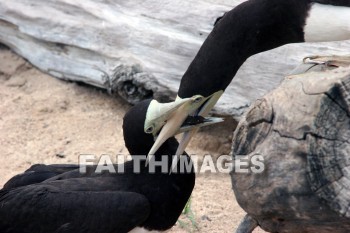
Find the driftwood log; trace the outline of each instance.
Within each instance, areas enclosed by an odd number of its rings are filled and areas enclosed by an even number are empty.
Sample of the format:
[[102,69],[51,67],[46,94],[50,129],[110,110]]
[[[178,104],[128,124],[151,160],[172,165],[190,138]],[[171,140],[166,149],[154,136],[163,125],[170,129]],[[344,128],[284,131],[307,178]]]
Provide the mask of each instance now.
[[[211,30],[216,18],[245,0],[134,0],[130,1],[122,0],[86,0],[82,1],[66,0],[0,0],[0,42],[6,45],[44,71],[58,78],[83,82],[106,89],[113,93],[117,93],[133,104],[142,99],[152,97],[165,100],[175,97],[182,75],[189,65],[205,38]],[[253,101],[277,86],[285,75],[296,66],[303,57],[312,54],[338,54],[350,45],[350,41],[334,43],[294,45],[285,46],[253,57],[245,63],[217,105],[216,111],[221,114],[239,117]]]
[[[260,173],[241,173],[233,171],[231,175],[233,187],[238,203],[248,213],[236,232],[243,233],[251,232],[257,225],[269,232],[313,232],[317,233],[328,232],[350,232],[350,66],[350,57],[313,57],[308,60],[301,69],[294,71],[299,73],[306,68],[309,72],[287,77],[279,87],[255,102],[240,122],[235,132],[233,140],[233,159],[244,158],[248,160],[259,154],[263,158],[264,170]],[[344,67],[333,69],[338,66]]]

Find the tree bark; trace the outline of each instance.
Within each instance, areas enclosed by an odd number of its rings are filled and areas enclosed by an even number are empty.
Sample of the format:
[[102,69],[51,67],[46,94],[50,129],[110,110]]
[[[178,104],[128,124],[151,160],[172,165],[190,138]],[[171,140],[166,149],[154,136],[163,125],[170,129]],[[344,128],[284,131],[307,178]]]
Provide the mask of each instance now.
[[[350,228],[350,103],[350,57],[314,57],[306,65],[309,72],[286,77],[279,87],[255,102],[240,122],[235,132],[233,140],[233,157],[235,161],[242,160],[249,161],[248,173],[239,172],[235,166],[231,175],[233,187],[238,203],[265,230],[269,232],[349,232]],[[261,173],[253,171],[257,166],[254,159],[259,158],[264,164],[259,166],[264,168]],[[299,68],[295,73],[301,73]],[[344,66],[339,68],[335,66]]]

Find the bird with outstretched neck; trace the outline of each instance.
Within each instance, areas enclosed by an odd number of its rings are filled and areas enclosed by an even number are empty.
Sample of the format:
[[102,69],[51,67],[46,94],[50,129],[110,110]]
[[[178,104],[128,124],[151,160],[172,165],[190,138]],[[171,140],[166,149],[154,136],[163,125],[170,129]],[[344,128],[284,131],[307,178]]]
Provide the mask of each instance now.
[[[161,166],[155,166],[151,169],[152,162],[146,166],[146,159],[138,160],[139,164],[134,163],[138,157],[147,155],[155,140],[153,135],[144,133],[144,124],[147,114],[157,118],[157,112],[153,113],[149,107],[153,101],[146,100],[133,107],[124,117],[123,128],[125,144],[132,156],[133,160],[117,165],[115,173],[108,172],[96,173],[96,166],[88,166],[85,173],[80,173],[78,166],[74,165],[36,165],[24,173],[10,179],[0,192],[0,233],[49,233],[53,232],[78,233],[110,233],[162,231],[169,229],[175,224],[190,196],[195,183],[194,167],[190,158],[186,153],[181,161],[187,163],[182,169],[179,161],[174,167],[172,158],[178,146],[177,140],[173,137],[166,140],[153,156],[154,162],[161,162]],[[189,130],[194,126],[185,122],[179,131]],[[195,124],[206,125],[210,120],[200,118]],[[175,110],[177,105],[171,104],[166,107],[169,113]]]
[[[206,116],[214,106],[246,59],[255,54],[276,48],[289,43],[335,41],[350,39],[350,1],[345,0],[250,0],[244,2],[225,14],[216,24],[212,31],[204,42],[197,54],[182,77],[177,97],[175,102],[181,101],[182,105],[168,118],[161,118],[156,122],[147,122],[144,124],[158,129],[163,127],[160,132],[151,132],[159,135],[149,154],[153,154],[161,144],[179,128],[188,115],[197,115]],[[197,131],[195,129],[184,134],[176,153],[181,154],[192,136]],[[190,101],[196,95],[197,102]]]

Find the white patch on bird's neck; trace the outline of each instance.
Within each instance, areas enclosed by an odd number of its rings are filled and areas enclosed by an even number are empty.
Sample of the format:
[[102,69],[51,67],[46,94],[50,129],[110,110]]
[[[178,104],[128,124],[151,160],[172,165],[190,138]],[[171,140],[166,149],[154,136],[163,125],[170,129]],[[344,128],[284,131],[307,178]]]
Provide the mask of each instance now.
[[[144,228],[138,227],[137,227],[132,230],[128,232],[130,233],[160,233],[160,231],[151,231]],[[163,231],[161,232],[165,232],[167,231]]]
[[314,3],[311,7],[308,18],[306,20],[306,24],[304,28],[305,38],[304,36],[306,42],[338,41],[350,39],[350,7],[337,6]]

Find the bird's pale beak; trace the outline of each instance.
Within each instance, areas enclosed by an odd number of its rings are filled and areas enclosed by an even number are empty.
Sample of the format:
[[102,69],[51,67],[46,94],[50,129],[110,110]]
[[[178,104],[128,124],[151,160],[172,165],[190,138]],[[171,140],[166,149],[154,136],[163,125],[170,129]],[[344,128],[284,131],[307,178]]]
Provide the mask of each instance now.
[[[153,155],[167,139],[179,133],[184,132],[182,139],[175,155],[181,155],[185,149],[193,135],[197,132],[200,127],[217,123],[222,122],[222,118],[206,118],[209,112],[214,106],[224,91],[219,91],[208,97],[197,95],[190,98],[182,99],[178,97],[175,101],[171,103],[173,106],[169,112],[169,109],[162,111],[159,106],[154,108],[158,109],[157,116],[158,121],[153,121],[153,125],[158,128],[162,128],[153,146],[149,152],[148,157],[150,159],[149,155]],[[151,130],[147,131],[147,128],[149,124],[146,117],[145,128],[146,133],[150,133]],[[188,122],[192,115],[194,122]],[[156,130],[151,133],[157,133]]]

